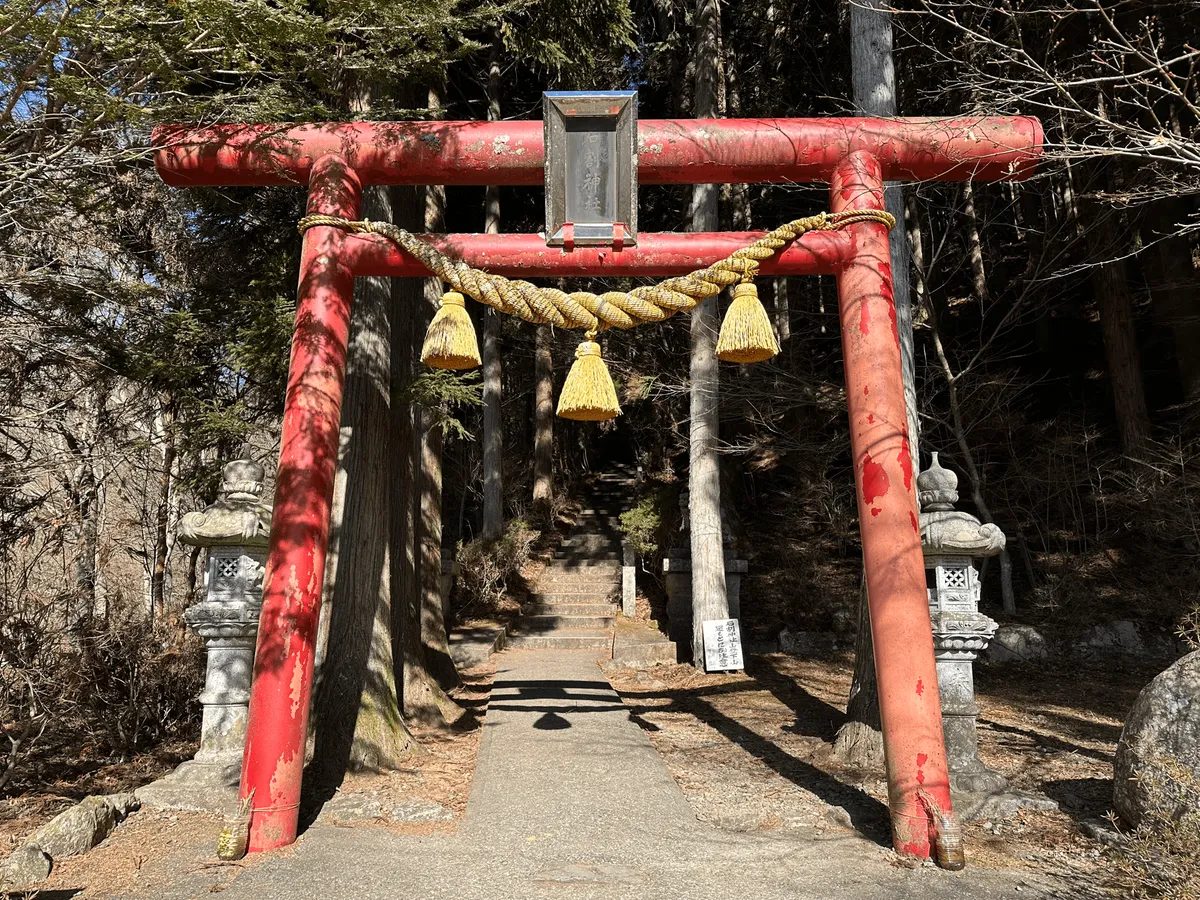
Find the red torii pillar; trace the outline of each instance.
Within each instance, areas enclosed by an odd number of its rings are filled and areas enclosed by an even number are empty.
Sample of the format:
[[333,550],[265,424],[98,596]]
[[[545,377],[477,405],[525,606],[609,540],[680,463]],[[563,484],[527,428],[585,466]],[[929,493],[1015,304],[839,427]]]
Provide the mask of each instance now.
[[[904,856],[930,856],[931,817],[918,795],[923,789],[944,811],[951,808],[904,397],[887,229],[867,222],[838,232],[809,233],[761,268],[763,274],[837,274],[853,456],[886,757],[894,846]],[[249,850],[262,851],[290,844],[296,835],[317,623],[323,583],[354,276],[429,274],[417,261],[382,238],[318,226],[304,235],[297,310],[240,796],[254,793]],[[1037,119],[1021,118],[865,119],[642,120],[638,130],[639,181],[662,184],[828,181],[833,211],[883,208],[883,180],[993,180],[1027,178],[1041,153],[1042,132]],[[308,212],[358,219],[362,186],[376,184],[541,185],[544,156],[541,122],[399,122],[305,125],[171,126],[155,130],[156,167],[171,185],[308,185]],[[676,275],[706,266],[760,236],[747,234],[642,234],[637,248],[560,250],[531,235],[450,235],[432,240],[472,265],[509,276]]]

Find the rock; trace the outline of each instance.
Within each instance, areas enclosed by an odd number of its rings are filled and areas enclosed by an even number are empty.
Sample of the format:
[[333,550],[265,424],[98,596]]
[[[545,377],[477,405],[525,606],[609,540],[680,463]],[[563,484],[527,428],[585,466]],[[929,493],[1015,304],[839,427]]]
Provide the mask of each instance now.
[[1183,812],[1178,802],[1180,776],[1200,779],[1200,650],[1178,660],[1155,678],[1140,693],[1129,714],[1116,749],[1114,765],[1114,808],[1128,824],[1137,827],[1148,814],[1164,818],[1176,818]]
[[1017,814],[1018,810],[1055,811],[1059,809],[1058,803],[1048,797],[1014,788],[1007,788],[1000,790],[974,793],[970,792],[953,792],[952,797],[955,811],[963,822],[977,822],[985,820],[1004,821]]
[[1087,819],[1079,822],[1079,828],[1081,832],[1090,838],[1111,848],[1120,848],[1128,844],[1128,837],[1114,830],[1107,821],[1094,819]]
[[52,858],[38,847],[27,844],[15,849],[0,869],[0,892],[21,888],[44,880],[50,875],[53,864]]
[[132,793],[104,796],[89,796],[74,807],[61,813],[33,834],[26,843],[40,849],[53,858],[63,858],[82,854],[105,839],[112,830],[132,811],[138,808],[139,802]]
[[381,801],[371,794],[339,793],[324,804],[317,819],[317,824],[327,824],[348,823],[382,819],[385,813]]
[[1048,654],[1047,642],[1039,632],[1031,626],[1018,624],[1006,624],[1000,626],[991,640],[985,652],[988,659],[994,662],[1011,662],[1032,661],[1046,658]]
[[853,829],[853,821],[851,815],[843,807],[837,806],[828,806],[821,812],[821,819],[824,824],[836,826],[842,828]]
[[1130,620],[1119,620],[1109,623],[1095,626],[1085,631],[1076,642],[1076,649],[1086,653],[1101,653],[1144,654],[1147,648],[1138,625]]
[[226,812],[236,807],[240,779],[241,761],[240,757],[234,761],[222,764],[187,760],[165,777],[136,789],[136,798],[144,806],[162,809]]
[[453,819],[453,814],[444,807],[435,802],[417,798],[394,805],[389,812],[389,819],[394,822],[413,823],[424,823],[448,821]]
[[837,637],[834,633],[818,632],[790,632],[785,628],[778,636],[779,651],[794,655],[812,655],[826,653],[836,648],[837,643]]

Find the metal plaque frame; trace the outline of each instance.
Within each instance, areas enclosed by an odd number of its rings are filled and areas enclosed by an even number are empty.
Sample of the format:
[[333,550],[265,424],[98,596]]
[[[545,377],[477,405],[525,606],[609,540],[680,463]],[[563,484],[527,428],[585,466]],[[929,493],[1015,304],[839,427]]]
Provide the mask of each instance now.
[[[543,121],[545,154],[544,175],[545,190],[546,242],[549,246],[631,246],[637,243],[637,91],[602,91],[598,92],[545,92]],[[590,149],[591,162],[599,171],[581,188],[577,180],[573,185],[571,163],[582,147]],[[590,197],[581,195],[580,190],[592,190]],[[589,208],[582,215],[581,204]]]

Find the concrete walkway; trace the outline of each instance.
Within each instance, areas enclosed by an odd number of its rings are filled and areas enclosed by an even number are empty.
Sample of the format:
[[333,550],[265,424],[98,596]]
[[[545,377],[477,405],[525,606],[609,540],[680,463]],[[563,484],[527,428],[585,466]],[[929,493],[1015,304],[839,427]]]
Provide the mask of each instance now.
[[[293,848],[247,869],[222,893],[224,897],[263,900],[302,898],[402,898],[406,900],[561,897],[726,900],[743,897],[765,900],[808,898],[1022,898],[1046,895],[1018,873],[971,870],[957,875],[926,867],[912,870],[896,867],[889,852],[856,836],[816,841],[725,832],[698,822],[656,751],[601,674],[594,652],[509,651],[495,657],[497,672],[466,817],[457,834],[428,837],[401,835],[383,828],[312,827]],[[172,897],[195,896],[182,883]]]

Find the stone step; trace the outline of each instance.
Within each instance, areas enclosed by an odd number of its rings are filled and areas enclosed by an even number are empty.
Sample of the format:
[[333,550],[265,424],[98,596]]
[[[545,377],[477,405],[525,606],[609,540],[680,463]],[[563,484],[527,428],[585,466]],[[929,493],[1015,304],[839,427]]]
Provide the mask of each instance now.
[[664,664],[671,665],[677,661],[677,645],[666,636],[646,623],[632,620],[622,619],[615,628],[612,656],[615,665],[637,668]]
[[608,572],[614,577],[620,576],[620,562],[609,559],[591,559],[587,557],[573,557],[569,559],[563,559],[553,558],[546,566],[546,571],[581,571]]
[[606,650],[611,653],[613,634],[611,630],[574,629],[567,631],[530,634],[518,633],[511,636],[508,642],[508,647],[514,649],[581,650]]
[[518,621],[518,628],[523,633],[538,632],[542,633],[564,629],[611,629],[615,623],[615,615],[577,615],[555,614],[536,614],[534,615],[522,615]]
[[574,616],[611,616],[615,611],[615,604],[607,602],[603,603],[581,602],[553,602],[549,603],[537,602],[533,602],[523,605],[523,614],[532,616],[541,615]]
[[556,612],[563,606],[576,606],[580,605],[615,608],[617,599],[615,595],[588,595],[584,594],[570,595],[557,595],[535,594],[528,602],[529,606]]
[[533,592],[530,598],[531,602],[553,605],[564,603],[605,603],[616,602],[619,591],[613,587],[595,591],[557,591],[553,589],[545,589]]
[[571,568],[560,566],[546,567],[538,577],[538,583],[542,585],[554,584],[591,585],[608,585],[620,583],[620,573],[617,567],[593,566],[577,568]]
[[604,597],[618,588],[619,582],[614,577],[605,580],[571,581],[561,582],[543,576],[537,583],[533,593],[558,595],[573,594],[586,594]]
[[571,534],[560,541],[559,548],[566,548],[587,547],[595,549],[608,549],[621,546],[621,540],[619,534],[593,531],[579,531]]
[[568,551],[556,551],[553,555],[553,560],[570,563],[617,561],[621,560],[621,554],[616,551],[590,552],[582,549],[572,549]]

